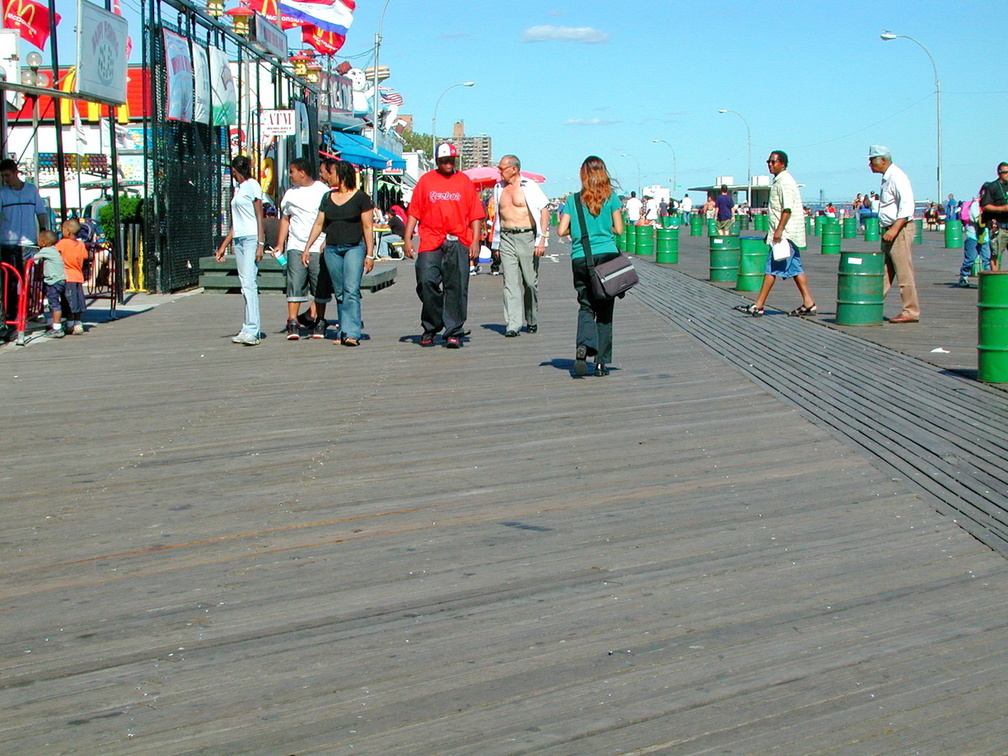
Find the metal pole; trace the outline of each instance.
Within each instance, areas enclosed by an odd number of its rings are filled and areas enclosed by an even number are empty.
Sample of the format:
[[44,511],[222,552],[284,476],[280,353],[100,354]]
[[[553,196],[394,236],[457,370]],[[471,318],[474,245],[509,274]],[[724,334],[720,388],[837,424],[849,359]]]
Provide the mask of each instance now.
[[[64,221],[67,217],[66,186],[66,176],[64,162],[64,154],[60,108],[54,102],[54,115],[57,161],[57,167],[59,179],[60,215]],[[55,0],[49,0],[50,35],[49,39],[51,48],[53,79],[53,88],[59,88],[59,60],[57,43],[56,22],[57,18]]]
[[883,41],[887,41],[899,38],[904,38],[917,44],[926,54],[932,65],[934,75],[936,98],[937,156],[936,177],[938,194],[936,200],[940,204],[944,203],[944,196],[942,184],[942,120],[941,97],[941,87],[937,67],[933,57],[927,47],[916,39],[910,36],[895,34],[884,29],[880,36]]
[[742,114],[734,110],[726,109],[719,109],[718,113],[732,113],[738,116],[743,122],[745,126],[747,134],[747,204],[752,207],[751,191],[752,187],[751,180],[751,132],[748,122]]
[[474,86],[475,82],[471,81],[454,84],[445,89],[439,97],[434,108],[432,122],[432,141],[431,158],[433,159],[436,146],[436,129],[437,111],[441,100],[447,92],[456,87],[462,86],[469,87]]
[[677,186],[677,162],[675,150],[668,141],[659,139],[652,139],[653,143],[662,143],[669,147],[672,153],[673,159],[672,195],[675,194]]

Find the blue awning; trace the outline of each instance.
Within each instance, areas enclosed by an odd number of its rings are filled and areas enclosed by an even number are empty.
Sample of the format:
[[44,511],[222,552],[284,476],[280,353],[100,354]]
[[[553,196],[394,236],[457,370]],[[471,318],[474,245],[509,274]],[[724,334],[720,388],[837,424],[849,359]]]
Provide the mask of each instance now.
[[[386,168],[398,171],[405,171],[406,167],[405,160],[399,156],[384,148],[379,146],[377,150],[378,154],[386,161]],[[370,152],[373,151],[372,141],[358,134],[347,133],[342,135],[348,137],[362,147]]]
[[342,159],[359,166],[378,169],[385,169],[388,159],[371,150],[370,146],[358,141],[360,137],[356,135],[342,132],[331,131],[333,140],[332,144],[334,148],[340,152]]

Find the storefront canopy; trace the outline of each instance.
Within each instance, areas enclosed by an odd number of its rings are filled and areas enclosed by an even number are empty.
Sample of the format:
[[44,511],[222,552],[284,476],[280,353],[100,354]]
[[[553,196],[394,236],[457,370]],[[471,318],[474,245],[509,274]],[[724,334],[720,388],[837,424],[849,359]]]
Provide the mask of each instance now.
[[370,145],[366,145],[358,135],[334,131],[332,135],[332,146],[339,151],[342,159],[359,166],[381,170],[386,167],[387,159],[371,150]]
[[[386,168],[396,171],[405,171],[406,165],[405,160],[386,149],[379,146],[377,150],[378,154],[386,161]],[[362,147],[370,152],[373,150],[372,141],[358,134],[351,133],[347,133],[342,135],[348,137]]]

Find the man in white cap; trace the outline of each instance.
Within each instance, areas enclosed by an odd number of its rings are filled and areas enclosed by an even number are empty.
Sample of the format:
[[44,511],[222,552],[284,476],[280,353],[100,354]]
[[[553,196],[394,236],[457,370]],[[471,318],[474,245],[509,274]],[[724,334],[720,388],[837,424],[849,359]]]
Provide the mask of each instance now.
[[[409,207],[404,239],[404,251],[407,257],[416,260],[417,293],[422,303],[421,319],[423,330],[420,341],[421,346],[432,346],[438,332],[444,329],[445,346],[452,349],[461,348],[467,311],[469,261],[478,259],[480,245],[479,234],[485,212],[474,185],[466,175],[455,170],[457,149],[453,143],[441,143],[435,150],[436,170],[428,171],[417,182]],[[414,251],[413,236],[418,222],[422,227],[419,249]]]
[[898,316],[889,319],[890,323],[898,324],[919,322],[920,311],[914,276],[912,257],[912,248],[915,231],[914,216],[915,208],[913,192],[909,179],[903,171],[892,163],[891,154],[888,148],[880,145],[871,145],[868,158],[871,171],[882,175],[878,214],[886,265],[884,294],[890,290],[894,276],[898,280],[903,309]]

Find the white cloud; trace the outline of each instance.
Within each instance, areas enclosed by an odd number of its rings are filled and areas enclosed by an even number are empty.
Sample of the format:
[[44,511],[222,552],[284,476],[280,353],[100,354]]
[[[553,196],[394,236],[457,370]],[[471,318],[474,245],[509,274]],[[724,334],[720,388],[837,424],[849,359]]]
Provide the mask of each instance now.
[[620,122],[616,120],[605,120],[598,118],[582,119],[584,118],[570,118],[565,121],[564,125],[588,126],[605,125],[614,125]]
[[560,41],[595,44],[608,42],[608,33],[602,32],[590,27],[577,27],[542,25],[528,28],[524,33],[521,42],[537,42]]

